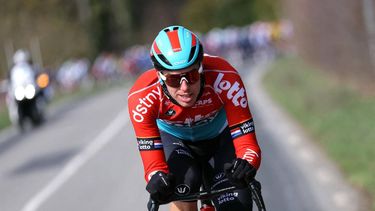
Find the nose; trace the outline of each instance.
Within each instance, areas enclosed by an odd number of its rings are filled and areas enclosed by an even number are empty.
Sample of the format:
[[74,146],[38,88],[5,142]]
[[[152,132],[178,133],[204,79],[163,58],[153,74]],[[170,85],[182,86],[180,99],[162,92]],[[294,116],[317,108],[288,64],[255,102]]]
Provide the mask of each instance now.
[[187,80],[182,80],[181,84],[180,85],[180,90],[184,91],[188,90],[189,86],[189,82],[188,84]]

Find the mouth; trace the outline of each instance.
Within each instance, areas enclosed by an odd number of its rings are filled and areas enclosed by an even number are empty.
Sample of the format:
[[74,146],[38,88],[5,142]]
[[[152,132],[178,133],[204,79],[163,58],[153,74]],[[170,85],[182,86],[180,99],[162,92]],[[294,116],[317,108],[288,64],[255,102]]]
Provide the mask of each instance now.
[[193,94],[182,94],[184,95],[180,95],[178,96],[179,100],[180,100],[185,103],[189,103],[190,102],[193,100]]

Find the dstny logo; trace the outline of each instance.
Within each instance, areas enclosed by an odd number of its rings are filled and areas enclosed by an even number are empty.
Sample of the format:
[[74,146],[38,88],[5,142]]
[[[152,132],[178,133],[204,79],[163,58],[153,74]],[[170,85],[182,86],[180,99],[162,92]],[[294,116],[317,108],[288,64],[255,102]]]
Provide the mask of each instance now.
[[144,116],[152,106],[156,100],[162,96],[162,92],[160,88],[158,86],[156,90],[154,89],[149,92],[145,97],[141,98],[139,98],[139,104],[135,106],[135,109],[132,109],[133,117],[133,119],[137,122],[141,122],[144,120]]

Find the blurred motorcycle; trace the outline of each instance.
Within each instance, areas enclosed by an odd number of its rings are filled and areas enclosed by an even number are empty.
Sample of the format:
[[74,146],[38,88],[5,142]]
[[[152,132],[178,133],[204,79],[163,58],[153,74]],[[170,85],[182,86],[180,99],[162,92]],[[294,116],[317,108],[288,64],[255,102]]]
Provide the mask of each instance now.
[[32,125],[36,126],[42,123],[45,119],[45,113],[47,102],[47,98],[45,95],[45,90],[49,82],[48,75],[42,74],[37,77],[36,84],[26,80],[18,80],[17,84],[12,84],[12,92],[8,104],[11,118],[12,123],[17,126],[23,131],[28,121],[31,121]]

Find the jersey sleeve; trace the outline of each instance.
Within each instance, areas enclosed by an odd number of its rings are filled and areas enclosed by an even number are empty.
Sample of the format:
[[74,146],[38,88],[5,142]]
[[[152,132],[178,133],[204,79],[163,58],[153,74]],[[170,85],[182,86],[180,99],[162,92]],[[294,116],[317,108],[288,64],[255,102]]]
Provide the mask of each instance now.
[[133,125],[137,141],[138,148],[140,153],[143,164],[144,170],[144,175],[147,183],[155,171],[162,171],[168,173],[168,167],[165,158],[162,144],[159,131],[156,123],[156,119],[158,115],[158,107],[159,101],[158,96],[155,91],[155,88],[153,93],[152,91],[145,95],[143,92],[134,94],[135,93],[130,93],[128,97],[128,106],[129,116]]
[[261,151],[256,138],[254,123],[249,107],[246,91],[242,80],[239,74],[235,71],[233,67],[229,65],[228,71],[218,71],[214,84],[215,90],[220,96],[223,102],[226,113],[231,134],[235,148],[237,158],[245,159],[255,167],[259,169],[261,158]]

